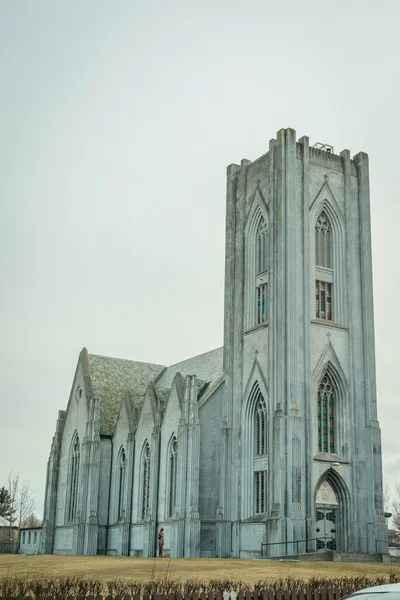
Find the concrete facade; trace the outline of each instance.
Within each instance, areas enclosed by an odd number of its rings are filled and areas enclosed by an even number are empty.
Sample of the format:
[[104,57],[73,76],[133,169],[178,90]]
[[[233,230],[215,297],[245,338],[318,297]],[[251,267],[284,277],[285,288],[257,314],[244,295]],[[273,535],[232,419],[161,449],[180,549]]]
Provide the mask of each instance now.
[[46,553],[155,556],[158,527],[164,527],[166,556],[259,557],[263,543],[269,556],[294,553],[315,550],[370,553],[387,551],[387,529],[382,507],[382,475],[380,429],[377,419],[375,369],[368,158],[363,152],[351,158],[348,149],[336,156],[331,148],[313,149],[305,136],[298,141],[293,129],[280,130],[266,154],[253,162],[246,160],[227,168],[227,196],[224,347],[169,367],[102,357],[81,351],[66,412],[60,410],[48,464],[44,521],[39,551]]

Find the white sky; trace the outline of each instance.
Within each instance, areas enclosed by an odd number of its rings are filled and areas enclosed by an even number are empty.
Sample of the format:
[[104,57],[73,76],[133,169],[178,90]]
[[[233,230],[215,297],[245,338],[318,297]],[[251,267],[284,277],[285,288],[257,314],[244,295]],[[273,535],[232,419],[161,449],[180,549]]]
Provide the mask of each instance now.
[[399,125],[399,35],[400,1],[338,0],[235,1],[85,0],[3,0],[0,4],[0,341],[0,487],[11,469],[32,482],[39,516],[42,512],[46,465],[59,408],[65,410],[79,352],[84,345],[93,353],[170,364],[221,345],[223,326],[225,168],[229,163],[256,158],[268,150],[268,142],[281,127],[295,127],[297,135],[334,145],[336,153],[347,147],[353,155],[362,150],[369,153],[370,162],[378,395],[386,477],[391,484],[400,479],[399,394],[394,376],[398,369],[400,322],[395,309],[400,291],[398,225],[400,214],[398,165]]

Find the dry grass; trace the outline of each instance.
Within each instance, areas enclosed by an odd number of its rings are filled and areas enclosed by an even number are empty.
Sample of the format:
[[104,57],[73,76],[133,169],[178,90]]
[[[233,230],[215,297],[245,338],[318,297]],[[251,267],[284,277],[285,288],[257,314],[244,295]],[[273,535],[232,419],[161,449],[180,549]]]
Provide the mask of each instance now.
[[395,573],[400,574],[400,569],[392,565],[352,563],[316,562],[281,562],[257,560],[221,559],[166,559],[119,557],[35,555],[31,556],[13,555],[0,555],[0,579],[6,577],[31,578],[45,578],[73,577],[81,579],[94,579],[104,582],[118,579],[124,581],[133,580],[146,582],[157,579],[166,578],[186,580],[191,579],[200,579],[207,582],[218,579],[241,580],[251,585],[261,580],[284,578],[290,577],[308,580],[312,578],[330,578],[364,576],[373,577]]

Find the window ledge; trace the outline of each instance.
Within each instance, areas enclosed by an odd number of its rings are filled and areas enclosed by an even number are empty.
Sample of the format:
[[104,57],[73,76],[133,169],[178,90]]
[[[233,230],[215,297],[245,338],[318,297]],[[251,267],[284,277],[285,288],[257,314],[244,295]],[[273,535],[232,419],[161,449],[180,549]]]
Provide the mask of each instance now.
[[312,319],[311,322],[313,324],[321,325],[334,328],[339,329],[346,331],[350,330],[349,329],[348,327],[337,324],[336,322],[323,319],[321,319],[315,318],[317,319]]
[[269,321],[266,321],[266,322],[255,326],[248,330],[244,332],[244,335],[246,335],[254,332],[260,329],[262,329],[268,327],[269,323]]
[[245,523],[252,523],[250,522],[256,523],[263,522],[267,520],[268,520],[268,516],[266,512],[264,513],[260,513],[247,518],[242,520]]
[[344,458],[342,458],[337,455],[332,453],[328,453],[318,452],[313,458],[314,461],[318,462],[331,463],[329,464],[335,463],[339,463],[344,465],[348,464],[352,464],[352,462]]

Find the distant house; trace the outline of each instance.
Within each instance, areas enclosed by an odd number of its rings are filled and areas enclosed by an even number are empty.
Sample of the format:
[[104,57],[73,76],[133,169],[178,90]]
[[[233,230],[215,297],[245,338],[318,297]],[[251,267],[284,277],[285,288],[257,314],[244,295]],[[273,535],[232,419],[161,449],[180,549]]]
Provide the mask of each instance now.
[[10,526],[5,525],[0,527],[0,554],[8,553],[16,553],[18,548],[18,528],[14,526],[10,528]]
[[10,542],[18,541],[18,527],[14,526],[10,528],[9,524],[4,526],[0,526],[0,544]]

